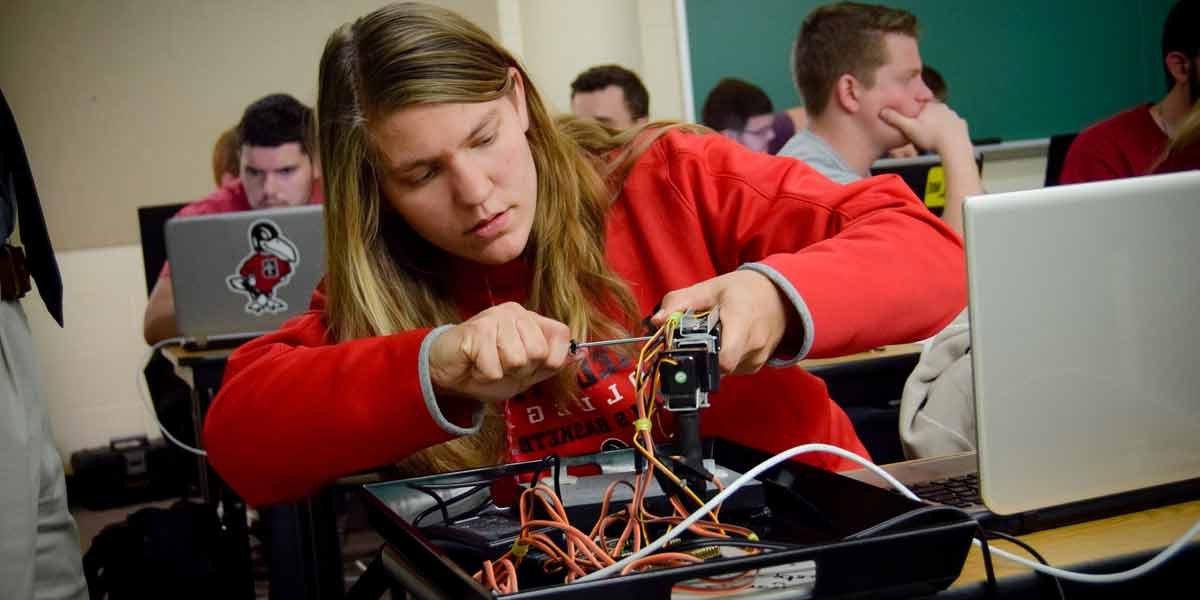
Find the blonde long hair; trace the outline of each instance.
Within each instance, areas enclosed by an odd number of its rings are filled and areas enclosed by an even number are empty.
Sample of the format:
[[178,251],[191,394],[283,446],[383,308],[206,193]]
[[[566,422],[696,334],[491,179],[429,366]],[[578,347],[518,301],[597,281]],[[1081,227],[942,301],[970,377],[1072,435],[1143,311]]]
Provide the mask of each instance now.
[[[614,175],[622,179],[636,156],[620,145],[644,147],[649,143],[627,144],[631,134],[617,136],[597,125],[552,121],[532,81],[516,59],[477,26],[448,10],[415,2],[386,6],[336,30],[328,40],[319,66],[318,137],[324,172],[326,215],[328,322],[330,338],[342,341],[461,321],[450,294],[452,285],[435,267],[446,254],[416,234],[383,200],[377,174],[383,172],[370,132],[371,123],[410,105],[437,103],[474,103],[498,99],[513,89],[509,69],[514,67],[523,79],[530,125],[526,134],[537,172],[537,202],[533,227],[524,255],[534,273],[527,308],[568,324],[576,339],[621,335],[637,323],[637,307],[627,286],[607,266],[604,251],[605,214],[615,195]],[[424,450],[402,461],[401,469],[410,472],[437,472],[499,461],[504,447],[503,417],[489,413],[481,433]],[[568,398],[576,386],[574,373],[567,373],[545,384],[556,398]],[[600,155],[616,154],[612,161]]]
[[1198,100],[1180,123],[1175,133],[1161,154],[1147,171],[1153,173],[1174,154],[1180,153],[1196,144],[1200,144],[1200,100]]

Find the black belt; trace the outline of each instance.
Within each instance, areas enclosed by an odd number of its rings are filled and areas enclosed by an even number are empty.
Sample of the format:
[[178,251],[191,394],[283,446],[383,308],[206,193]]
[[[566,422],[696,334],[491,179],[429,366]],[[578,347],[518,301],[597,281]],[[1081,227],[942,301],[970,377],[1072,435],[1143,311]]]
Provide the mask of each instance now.
[[0,300],[11,301],[21,298],[31,290],[30,275],[27,267],[25,255],[22,248],[3,243],[0,247]]

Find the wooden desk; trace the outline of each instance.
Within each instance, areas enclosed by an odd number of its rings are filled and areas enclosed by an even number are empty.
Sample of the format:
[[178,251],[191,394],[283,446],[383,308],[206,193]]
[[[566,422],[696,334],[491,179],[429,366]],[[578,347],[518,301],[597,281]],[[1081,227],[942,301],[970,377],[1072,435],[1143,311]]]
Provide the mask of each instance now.
[[[1200,519],[1200,500],[1198,500],[1019,536],[1042,554],[1052,566],[1064,567],[1148,551],[1156,551],[1170,544]],[[981,552],[978,547],[971,547],[960,577],[952,586],[957,587],[984,581],[986,577]],[[997,579],[1032,572],[1029,568],[993,555],[994,569]],[[988,544],[1027,558],[1031,558],[1023,550],[1006,541],[996,540]]]
[[[180,346],[164,346],[160,352],[173,366],[176,375],[191,387],[196,388],[196,376],[198,371],[203,383],[215,384],[213,391],[220,386],[220,378],[223,374],[225,361],[232,352],[232,349],[207,350],[193,351],[184,349]],[[211,375],[216,375],[216,381],[206,381]]]
[[910,357],[921,354],[923,343],[911,343],[885,346],[859,353],[837,357],[817,359],[804,359],[797,364],[806,369],[855,363],[880,359],[888,359],[898,357]]
[[[1200,519],[1200,499],[1022,535],[1020,539],[1031,545],[1053,566],[1075,571],[1082,566],[1091,568],[1091,572],[1106,573],[1123,571],[1137,566],[1181,536]],[[1165,581],[1176,581],[1186,573],[1200,568],[1200,540],[1194,539],[1182,554],[1148,575],[1128,583],[1104,586],[1092,584],[1063,584],[1069,598],[1078,596],[1072,592],[1082,591],[1089,597],[1098,593],[1117,598],[1139,592],[1144,587]],[[993,554],[992,561],[1001,598],[1057,597],[1057,591],[1045,586],[1035,577],[1032,569]],[[975,461],[973,452],[955,455],[953,463],[947,463],[947,457],[920,459],[885,465],[885,469],[902,481],[944,475]],[[986,576],[981,549],[971,546],[958,579],[938,598],[987,598]],[[842,474],[868,484],[890,489],[890,485],[867,470],[854,470]],[[988,545],[1033,560],[1024,550],[1006,541],[993,539]]]

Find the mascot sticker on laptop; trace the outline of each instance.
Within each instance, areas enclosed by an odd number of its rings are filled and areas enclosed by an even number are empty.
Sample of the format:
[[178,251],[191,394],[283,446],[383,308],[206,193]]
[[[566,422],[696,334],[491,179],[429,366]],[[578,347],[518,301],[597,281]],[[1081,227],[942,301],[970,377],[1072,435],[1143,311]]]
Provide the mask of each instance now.
[[245,294],[249,299],[244,311],[254,315],[272,314],[287,310],[288,306],[283,299],[276,297],[276,290],[289,282],[290,277],[300,260],[299,252],[295,244],[281,233],[279,225],[269,220],[263,219],[252,222],[248,231],[251,251],[239,264],[237,273],[226,278],[230,291]]

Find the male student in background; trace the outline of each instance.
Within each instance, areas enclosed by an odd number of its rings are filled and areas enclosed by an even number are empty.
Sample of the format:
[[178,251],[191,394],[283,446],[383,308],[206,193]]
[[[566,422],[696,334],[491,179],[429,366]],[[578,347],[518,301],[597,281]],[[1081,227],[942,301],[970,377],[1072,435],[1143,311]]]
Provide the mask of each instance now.
[[640,79],[634,72],[617,65],[602,65],[589,68],[576,77],[571,84],[571,112],[577,116],[594,119],[611,128],[621,130],[647,122],[649,106],[648,92]]
[[[315,153],[314,122],[312,110],[289,94],[273,94],[253,102],[245,111],[237,127],[240,150],[240,178],[180,210],[176,216],[190,216],[303,205],[323,202],[320,178],[321,172]],[[151,344],[178,335],[169,265],[165,265],[151,293],[144,318],[144,338]]]
[[736,141],[740,144],[756,152],[767,152],[776,133],[773,127],[775,117],[770,99],[762,89],[751,83],[735,78],[724,78],[709,92],[702,109],[702,124]]
[[982,187],[966,122],[944,103],[939,103],[921,78],[922,62],[917,45],[917,19],[907,11],[849,2],[815,8],[804,20],[793,51],[793,72],[804,99],[809,121],[808,128],[795,135],[778,153],[803,160],[835,182],[849,183],[868,176],[871,164],[889,150],[909,142],[940,155],[945,169],[947,192],[943,220],[956,231],[962,233],[962,202],[966,196],[979,193]]
[[1178,128],[1200,96],[1200,0],[1180,0],[1171,10],[1164,25],[1162,37],[1162,57],[1168,93],[1157,103],[1139,105],[1093,125],[1081,132],[1073,142],[1064,161],[1059,183],[1064,184],[1132,177],[1147,174],[1159,159]]

